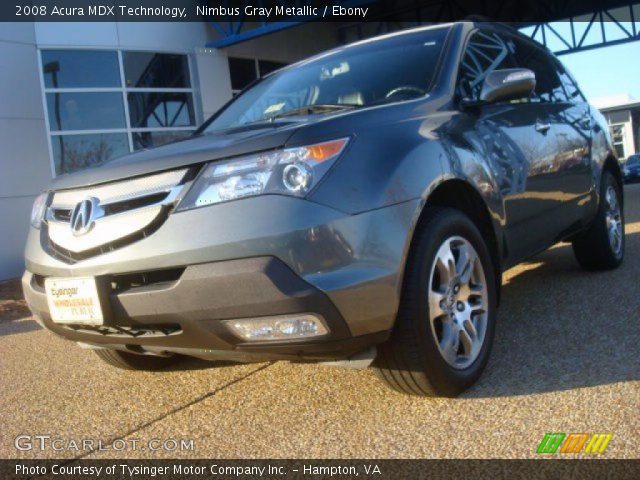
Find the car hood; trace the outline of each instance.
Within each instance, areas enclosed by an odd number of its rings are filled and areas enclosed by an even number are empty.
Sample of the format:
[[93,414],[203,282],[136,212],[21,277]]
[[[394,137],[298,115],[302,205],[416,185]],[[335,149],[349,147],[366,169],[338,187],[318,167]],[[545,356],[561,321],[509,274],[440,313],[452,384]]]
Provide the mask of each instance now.
[[96,167],[57,177],[53,182],[52,189],[57,190],[85,187],[200,163],[265,150],[282,147],[291,136],[304,122],[285,122],[281,123],[248,125],[244,127],[226,130],[209,134],[203,134],[155,148],[136,152],[114,159]]

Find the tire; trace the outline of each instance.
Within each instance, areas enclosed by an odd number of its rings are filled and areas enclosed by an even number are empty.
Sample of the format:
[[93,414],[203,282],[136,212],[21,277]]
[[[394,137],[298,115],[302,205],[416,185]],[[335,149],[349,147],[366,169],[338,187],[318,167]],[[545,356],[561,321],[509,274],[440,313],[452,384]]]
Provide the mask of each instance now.
[[[587,231],[573,240],[572,245],[575,256],[581,267],[587,270],[607,270],[616,268],[623,262],[625,244],[624,223],[624,215],[622,202],[621,187],[614,177],[610,172],[606,171],[602,175],[599,207],[595,219]],[[610,202],[615,194],[615,206]]]
[[[392,388],[403,393],[424,396],[456,396],[476,382],[485,368],[491,350],[495,327],[497,287],[494,265],[483,237],[470,219],[456,209],[436,207],[426,211],[416,230],[406,265],[400,304],[396,323],[389,339],[379,347],[375,365],[378,375]],[[439,255],[447,248],[453,253],[452,259],[459,263],[464,251],[477,254],[472,269],[457,269],[452,276],[451,269],[446,269]],[[476,338],[469,348],[470,330],[469,321],[474,327]],[[467,313],[469,308],[477,308],[476,312],[464,321],[460,321]],[[457,334],[458,348],[442,348],[443,344],[454,345]],[[464,284],[465,272],[471,272],[468,284]],[[465,311],[457,310],[462,299]],[[478,294],[478,285],[483,285],[482,293]],[[463,352],[458,362],[461,344]],[[457,247],[458,257],[454,252]]]
[[151,371],[155,371],[164,369],[178,362],[180,357],[174,356],[165,357],[161,356],[142,355],[116,350],[103,349],[93,350],[98,357],[108,364],[118,368],[128,370]]

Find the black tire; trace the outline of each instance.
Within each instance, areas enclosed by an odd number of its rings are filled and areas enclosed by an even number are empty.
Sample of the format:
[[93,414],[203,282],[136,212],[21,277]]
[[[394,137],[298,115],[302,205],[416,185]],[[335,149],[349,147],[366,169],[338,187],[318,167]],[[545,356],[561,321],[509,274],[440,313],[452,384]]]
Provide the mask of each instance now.
[[[573,240],[572,244],[575,257],[582,268],[592,271],[597,270],[608,270],[616,268],[622,263],[624,256],[625,241],[624,228],[624,213],[621,190],[621,186],[610,172],[606,171],[602,175],[600,191],[600,200],[596,217],[587,231]],[[609,237],[607,214],[609,210],[606,194],[609,188],[613,188],[617,196],[621,225],[620,247],[616,252]]]
[[174,355],[169,357],[146,355],[142,355],[116,350],[103,349],[93,350],[98,357],[108,364],[121,369],[145,371],[155,371],[164,369],[178,362],[180,357]]
[[[407,262],[400,305],[396,323],[389,339],[379,347],[377,357],[374,365],[380,377],[392,388],[403,393],[425,396],[456,396],[476,382],[485,368],[491,350],[495,327],[497,287],[494,265],[484,239],[472,221],[459,211],[449,208],[434,207],[426,211],[416,230]],[[447,363],[440,352],[430,325],[429,304],[427,290],[430,280],[431,271],[439,247],[452,235],[466,239],[475,249],[484,271],[487,288],[488,305],[484,341],[475,360],[465,369],[455,369]]]

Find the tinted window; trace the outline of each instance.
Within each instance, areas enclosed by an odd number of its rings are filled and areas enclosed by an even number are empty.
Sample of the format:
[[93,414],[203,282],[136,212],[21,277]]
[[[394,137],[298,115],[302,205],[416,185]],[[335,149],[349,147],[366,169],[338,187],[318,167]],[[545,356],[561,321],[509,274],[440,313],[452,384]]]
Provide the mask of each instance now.
[[529,100],[533,102],[545,102],[568,101],[562,84],[557,74],[555,65],[551,57],[542,50],[519,38],[514,38],[515,50],[515,56],[518,67],[523,68],[527,68],[533,71],[536,77],[536,86],[533,94]]
[[566,93],[568,100],[575,103],[580,102],[586,102],[586,100],[580,91],[575,81],[571,75],[559,61],[556,58],[555,61],[558,75]]
[[186,55],[172,54],[163,54],[144,52],[124,52],[123,57],[126,86],[130,88],[190,88],[188,61]]
[[52,135],[51,140],[56,174],[72,172],[84,168],[96,165],[113,158],[129,153],[129,145],[126,133],[102,133],[100,134],[62,135]]
[[130,113],[131,127],[136,128],[146,128],[190,126],[195,124],[195,118],[191,94],[179,92],[137,92],[128,94],[129,111]]
[[640,155],[633,155],[629,157],[626,163],[626,165],[630,166],[632,165],[636,165],[640,164]]
[[43,75],[46,88],[109,87],[118,87],[121,85],[117,52],[112,51],[68,50],[43,50],[42,55]]
[[514,44],[509,38],[490,31],[478,31],[472,35],[468,42],[460,65],[458,85],[458,95],[462,98],[478,99],[482,88],[483,81],[488,74],[497,69],[515,68],[516,64],[513,55],[515,48]]
[[125,128],[125,119],[122,96],[120,92],[97,93],[87,92],[83,93],[46,93],[47,109],[51,131],[68,130],[73,130]]
[[255,60],[251,59],[237,58],[228,58],[232,88],[233,90],[242,90],[257,78]]
[[423,97],[429,91],[440,53],[449,29],[444,27],[409,33],[340,49],[334,52],[318,56],[295,67],[288,67],[264,79],[240,95],[206,127],[209,131],[263,121],[275,116],[281,116],[290,112],[295,113],[305,106],[318,105],[345,105],[356,107],[403,101]]

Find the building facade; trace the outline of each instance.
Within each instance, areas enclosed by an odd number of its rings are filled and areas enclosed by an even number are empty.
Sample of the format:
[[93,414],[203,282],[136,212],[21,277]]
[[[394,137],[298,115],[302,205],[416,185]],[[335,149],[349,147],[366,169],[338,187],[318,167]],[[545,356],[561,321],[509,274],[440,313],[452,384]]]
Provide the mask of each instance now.
[[311,24],[222,49],[205,48],[217,33],[206,23],[135,23],[131,22],[71,23],[0,23],[0,214],[0,280],[20,276],[24,268],[22,254],[28,229],[32,202],[54,177],[92,166],[135,150],[152,147],[187,136],[245,86],[259,76],[287,64],[336,45],[337,37],[331,29],[319,24]]
[[627,99],[622,101],[607,102],[599,107],[608,122],[614,147],[620,160],[624,161],[630,156],[640,152],[640,101],[636,100]]

